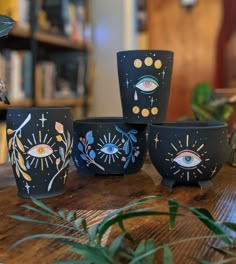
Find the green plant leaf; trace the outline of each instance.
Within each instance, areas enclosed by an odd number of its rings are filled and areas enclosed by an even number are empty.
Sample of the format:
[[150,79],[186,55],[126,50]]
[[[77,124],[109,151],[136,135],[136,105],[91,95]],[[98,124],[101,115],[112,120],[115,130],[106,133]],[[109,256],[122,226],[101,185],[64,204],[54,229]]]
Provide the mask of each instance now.
[[210,100],[212,92],[212,90],[209,84],[207,83],[199,83],[194,87],[191,98],[191,103],[195,105],[202,105],[207,104]]
[[65,243],[64,240],[78,240],[78,238],[70,236],[66,236],[53,234],[36,234],[34,235],[28,236],[19,240],[13,244],[10,248],[10,250],[17,246],[18,245],[26,241],[32,240],[40,238],[55,239],[63,240],[63,243]]
[[112,242],[109,248],[110,255],[113,256],[115,255],[116,251],[120,248],[124,238],[124,233],[123,235],[116,237]]
[[82,218],[77,218],[74,222],[74,226],[76,229],[80,229],[81,226],[83,221],[86,221]]
[[195,215],[196,215],[201,222],[206,226],[216,235],[223,241],[228,245],[232,245],[232,242],[229,236],[224,230],[213,218],[209,212],[209,211],[203,208],[193,208],[189,207],[190,211]]
[[90,241],[94,241],[97,235],[98,225],[99,224],[95,224],[93,225],[88,229],[88,233],[89,239]]
[[11,30],[15,23],[15,21],[9,17],[8,16],[0,15],[0,37],[2,37],[8,35],[9,31]]
[[212,246],[210,247],[212,248],[218,252],[222,254],[231,256],[236,257],[236,253],[226,249]]
[[154,263],[154,251],[155,247],[154,242],[152,239],[147,239],[149,240],[144,240],[140,242],[140,243],[137,247],[134,253],[134,257],[131,263],[140,263],[140,261],[144,264],[150,264]]
[[197,258],[192,258],[192,261],[193,259],[196,263],[203,264],[211,264],[211,263],[205,260]]
[[204,120],[213,120],[215,119],[213,115],[202,106],[197,106],[199,105],[192,104],[192,110],[196,119],[199,120],[203,121]]
[[123,221],[119,221],[121,222],[118,222],[118,224],[122,231],[125,236],[125,238],[131,242],[131,243],[135,245],[136,243],[136,242],[128,232],[125,227],[123,223]]
[[169,228],[172,229],[173,229],[174,225],[178,210],[179,206],[178,202],[174,200],[170,199],[171,200],[168,200],[169,211],[170,213]]
[[65,244],[71,246],[71,251],[78,254],[82,256],[87,260],[90,261],[95,264],[102,264],[100,263],[106,264],[110,264],[109,260],[107,259],[105,250],[101,247],[97,248],[82,244],[68,241],[62,242]]
[[88,262],[87,260],[69,260],[65,261],[61,261],[53,262],[53,264],[90,264],[91,263],[92,264],[92,262]]
[[30,198],[34,204],[35,204],[39,207],[47,212],[52,213],[50,214],[56,215],[56,213],[50,208],[43,203],[37,199],[33,197],[30,197]]
[[72,211],[69,211],[66,219],[68,222],[72,222],[71,221],[76,219],[76,211],[75,210],[71,210]]
[[105,217],[103,219],[100,223],[102,225],[103,222],[104,224],[107,220],[112,218],[112,217],[121,213],[124,211],[129,210],[131,208],[135,207],[139,205],[145,204],[147,201],[152,200],[164,200],[159,196],[151,195],[153,196],[147,196],[134,201],[129,203],[126,205],[110,213]]
[[64,228],[68,230],[72,230],[73,232],[74,228],[67,225],[54,223],[55,222],[49,222],[35,219],[27,217],[20,216],[16,215],[9,215],[9,217],[20,221],[29,222],[37,224],[42,224],[50,226],[59,227]]
[[145,216],[155,216],[166,215],[170,216],[171,214],[172,213],[157,211],[145,211],[145,209],[143,210],[139,209],[141,210],[134,211],[130,211],[126,213],[120,214],[116,216],[111,219],[106,221],[102,221],[102,222],[99,226],[98,232],[99,236],[98,235],[99,241],[101,241],[103,236],[108,229],[108,228],[117,223],[126,219],[138,217]]
[[31,206],[27,205],[22,205],[21,207],[25,208],[31,211],[37,212],[39,214],[43,216],[50,217],[54,216],[53,215],[53,214],[43,211]]
[[57,212],[58,215],[61,219],[66,220],[66,218],[65,211],[63,210],[61,210]]
[[235,232],[236,232],[236,223],[228,222],[223,222],[223,226],[224,225],[228,228]]
[[163,264],[170,264],[174,263],[173,260],[173,255],[171,251],[169,246],[167,244],[163,244]]
[[9,215],[9,217],[20,221],[29,222],[39,224],[53,225],[55,224],[49,223],[51,222],[43,221],[27,217],[20,216],[16,215]]

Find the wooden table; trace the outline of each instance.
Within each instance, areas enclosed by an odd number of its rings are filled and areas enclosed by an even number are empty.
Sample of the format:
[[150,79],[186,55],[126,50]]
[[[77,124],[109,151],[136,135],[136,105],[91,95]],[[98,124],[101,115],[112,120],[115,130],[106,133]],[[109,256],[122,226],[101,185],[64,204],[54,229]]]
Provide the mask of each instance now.
[[[207,208],[216,219],[220,220],[236,222],[236,169],[226,165],[213,180],[214,184],[212,188],[206,189],[201,189],[197,187],[178,186],[173,189],[168,189],[160,185],[161,178],[156,171],[150,162],[147,161],[140,172],[136,174],[123,176],[106,176],[80,177],[73,167],[68,178],[66,193],[60,196],[44,200],[45,203],[55,209],[74,209],[80,212],[91,214],[92,216],[105,214],[110,210],[116,209],[137,198],[150,195],[160,195],[164,197],[172,198],[191,206]],[[33,216],[28,210],[19,206],[23,204],[31,204],[30,200],[24,199],[17,197],[15,185],[5,186],[6,178],[13,178],[11,170],[3,167],[0,171],[0,180],[2,188],[0,188],[0,263],[9,264],[40,264],[51,263],[56,260],[70,259],[74,257],[72,253],[68,251],[58,243],[48,239],[33,240],[22,244],[8,253],[8,249],[14,242],[28,235],[44,232],[49,232],[51,228],[43,226],[19,221],[9,218],[8,215],[15,214],[20,215]],[[167,243],[176,240],[188,237],[211,234],[196,218],[190,218],[185,220],[178,218],[174,230],[169,231],[167,217],[160,217],[140,218],[128,222],[128,228],[136,239],[150,238]],[[182,264],[187,264],[194,263],[187,256],[192,256],[204,258],[211,261],[220,259],[223,257],[208,246],[211,241],[204,241],[200,240],[181,244],[173,248],[175,263]],[[63,230],[57,229],[57,234],[63,234]],[[115,231],[112,229],[109,235],[109,239]],[[156,263],[162,263],[158,259]]]

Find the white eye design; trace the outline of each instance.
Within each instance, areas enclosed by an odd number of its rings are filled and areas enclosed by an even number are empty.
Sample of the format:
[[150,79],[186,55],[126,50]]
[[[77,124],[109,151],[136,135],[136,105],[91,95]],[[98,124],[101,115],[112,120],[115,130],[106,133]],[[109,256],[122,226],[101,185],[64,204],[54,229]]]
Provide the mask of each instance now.
[[108,143],[104,145],[101,149],[102,152],[106,154],[110,155],[114,154],[118,152],[118,148],[115,144],[109,143]]
[[142,92],[145,93],[153,93],[158,86],[159,88],[159,85],[157,81],[154,77],[150,76],[149,77],[145,77],[141,78],[135,86],[137,88]]
[[189,168],[197,166],[202,160],[200,158],[197,154],[192,152],[188,150],[184,150],[186,151],[183,151],[173,160],[180,165],[185,168]]
[[45,144],[39,144],[37,145],[36,145],[30,149],[27,153],[28,154],[35,157],[40,158],[46,157],[52,154],[53,152],[53,150],[49,145]]

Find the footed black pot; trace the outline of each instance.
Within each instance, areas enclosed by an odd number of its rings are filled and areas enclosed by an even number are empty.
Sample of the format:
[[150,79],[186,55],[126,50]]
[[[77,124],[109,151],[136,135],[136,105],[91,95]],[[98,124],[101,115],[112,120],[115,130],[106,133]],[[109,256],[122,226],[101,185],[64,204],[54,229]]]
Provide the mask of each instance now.
[[72,155],[75,164],[78,170],[81,175],[96,175],[94,174],[110,175],[129,174],[134,173],[140,170],[145,160],[147,144],[146,139],[146,125],[138,125],[128,124],[124,122],[123,118],[110,117],[108,118],[89,118],[87,119],[74,121],[74,143]]
[[198,184],[202,187],[207,187],[212,185],[211,180],[217,173],[227,159],[229,148],[227,140],[227,124],[216,121],[206,122],[194,121],[192,122],[171,122],[150,125],[149,140],[149,152],[152,163],[163,178],[162,184],[171,187],[176,183],[187,184]]
[[24,198],[34,197],[37,198],[45,198],[59,195],[64,193],[66,180],[68,173],[70,159],[72,150],[73,138],[73,126],[70,108],[62,107],[41,107],[34,107],[30,108],[9,108],[7,112],[7,135],[9,154],[18,190],[18,195]]

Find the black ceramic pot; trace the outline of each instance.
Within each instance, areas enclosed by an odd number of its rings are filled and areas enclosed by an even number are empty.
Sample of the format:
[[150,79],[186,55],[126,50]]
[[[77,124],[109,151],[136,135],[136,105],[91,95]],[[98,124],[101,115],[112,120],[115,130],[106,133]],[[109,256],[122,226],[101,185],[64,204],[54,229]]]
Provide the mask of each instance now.
[[81,175],[96,175],[94,174],[110,175],[129,174],[134,173],[140,170],[145,160],[147,144],[146,139],[146,125],[136,125],[124,123],[123,118],[108,117],[110,118],[94,118],[74,121],[74,143],[72,155],[75,164],[78,170]]
[[149,152],[151,160],[157,170],[163,178],[162,184],[171,187],[176,183],[187,184],[198,184],[202,187],[207,187],[212,184],[211,180],[217,173],[227,159],[229,148],[227,140],[227,124],[216,121],[206,122],[194,121],[192,122],[175,122],[156,124],[150,125],[149,140]]
[[117,57],[118,73],[123,116],[126,122],[131,123],[144,123],[161,122],[165,121],[169,97],[172,72],[173,58],[173,51],[157,50],[129,50],[127,51],[121,51],[117,53]]
[[18,190],[18,195],[25,198],[31,197],[41,198],[45,198],[62,194],[65,190],[65,185],[69,167],[69,163],[72,151],[73,137],[73,125],[70,108],[60,107],[62,108],[40,108],[9,108],[7,112],[7,136],[9,153]]

